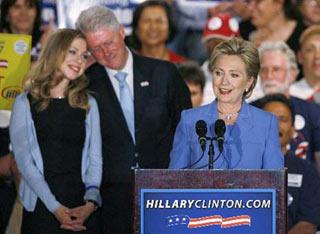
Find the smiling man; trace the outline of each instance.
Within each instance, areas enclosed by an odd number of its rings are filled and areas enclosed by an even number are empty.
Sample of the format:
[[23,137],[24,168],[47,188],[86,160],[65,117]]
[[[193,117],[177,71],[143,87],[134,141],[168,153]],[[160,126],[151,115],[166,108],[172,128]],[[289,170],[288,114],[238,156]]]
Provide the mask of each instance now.
[[[261,68],[259,73],[260,77],[261,86],[265,95],[280,93],[284,94],[293,103],[295,114],[295,129],[296,131],[292,140],[290,150],[298,157],[309,160],[314,163],[320,168],[320,109],[318,105],[293,96],[289,94],[289,89],[290,85],[295,79],[298,72],[298,68],[294,52],[283,42],[265,42],[259,48]],[[258,100],[253,103],[257,103],[261,100]]]
[[124,43],[125,34],[124,29],[119,23],[114,14],[109,8],[94,6],[82,12],[77,21],[77,26],[85,36],[90,50],[97,62],[90,67],[86,73],[90,80],[89,89],[93,91],[99,105],[103,146],[103,169],[102,194],[103,202],[102,213],[103,233],[110,233],[125,234],[130,233],[132,214],[132,193],[131,170],[137,168],[167,168],[169,163],[169,153],[172,146],[173,136],[182,110],[191,107],[190,94],[188,89],[174,65],[167,62],[139,56],[129,50]]

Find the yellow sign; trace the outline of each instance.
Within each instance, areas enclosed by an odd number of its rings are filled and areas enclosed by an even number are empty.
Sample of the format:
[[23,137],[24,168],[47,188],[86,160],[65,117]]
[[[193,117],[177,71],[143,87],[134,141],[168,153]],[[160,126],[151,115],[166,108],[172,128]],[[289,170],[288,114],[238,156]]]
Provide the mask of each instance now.
[[31,58],[30,54],[31,48],[31,36],[27,35],[9,34],[0,33],[0,109],[11,110],[15,98],[18,94],[22,92],[23,88],[23,81],[24,77],[30,68],[30,64]]

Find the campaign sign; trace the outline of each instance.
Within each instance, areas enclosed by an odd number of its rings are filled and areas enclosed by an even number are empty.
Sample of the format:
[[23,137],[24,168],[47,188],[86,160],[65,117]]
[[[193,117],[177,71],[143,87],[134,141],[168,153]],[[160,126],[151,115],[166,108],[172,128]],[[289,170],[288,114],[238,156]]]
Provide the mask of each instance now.
[[256,234],[276,234],[276,193],[275,189],[141,189],[141,221],[141,234],[183,234],[199,234],[210,233],[233,234],[237,233]]

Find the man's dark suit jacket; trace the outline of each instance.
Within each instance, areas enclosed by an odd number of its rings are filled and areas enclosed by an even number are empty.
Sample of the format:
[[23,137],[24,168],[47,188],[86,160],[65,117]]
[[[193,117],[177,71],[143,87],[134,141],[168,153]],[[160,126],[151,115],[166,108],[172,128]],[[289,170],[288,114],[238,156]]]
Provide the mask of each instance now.
[[103,178],[101,191],[103,199],[103,207],[102,212],[103,216],[104,233],[114,233],[118,234],[131,232],[127,229],[131,224],[132,219],[131,168],[138,162],[140,168],[167,168],[169,163],[169,154],[172,146],[175,129],[180,119],[180,114],[183,109],[191,108],[190,94],[188,88],[180,76],[175,66],[171,63],[154,59],[144,57],[133,54],[134,90],[135,128],[135,134],[136,144],[134,145],[117,97],[107,73],[104,67],[98,64],[94,64],[87,70],[86,74],[90,81],[89,90],[93,91],[99,106],[101,127],[103,146]]

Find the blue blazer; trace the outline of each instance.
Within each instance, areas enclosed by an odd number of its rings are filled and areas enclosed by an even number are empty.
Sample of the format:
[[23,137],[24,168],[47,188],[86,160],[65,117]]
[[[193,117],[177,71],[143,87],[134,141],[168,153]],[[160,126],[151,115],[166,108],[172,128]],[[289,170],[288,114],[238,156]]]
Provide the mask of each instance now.
[[[277,118],[273,115],[243,102],[241,109],[235,124],[226,126],[224,148],[222,153],[219,157],[218,147],[216,142],[214,142],[214,169],[280,169],[284,167],[284,161],[280,146],[279,132]],[[218,119],[217,102],[213,101],[212,103],[198,108],[186,110],[182,112],[181,119],[177,127],[175,134],[173,148],[170,154],[170,163],[169,168],[173,169],[190,168],[199,168],[208,169],[208,146],[209,142],[207,142],[206,150],[203,156],[195,129],[196,122],[201,119],[205,121],[208,129],[207,136],[215,136],[214,129],[214,122]]]

